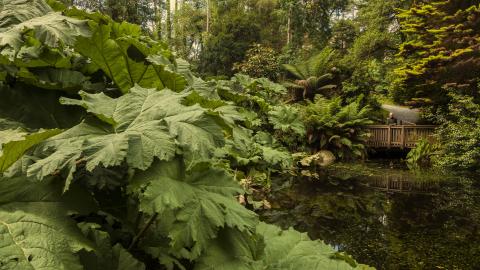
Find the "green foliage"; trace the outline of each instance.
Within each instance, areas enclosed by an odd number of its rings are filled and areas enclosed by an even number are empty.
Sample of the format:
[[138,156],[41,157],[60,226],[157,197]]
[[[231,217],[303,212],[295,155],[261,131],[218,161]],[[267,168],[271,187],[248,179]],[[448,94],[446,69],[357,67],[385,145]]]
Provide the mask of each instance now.
[[264,238],[267,244],[265,250],[264,269],[284,269],[288,268],[303,269],[313,269],[317,270],[324,269],[369,269],[369,267],[362,265],[357,265],[353,260],[353,266],[342,260],[336,260],[337,257],[341,257],[333,248],[320,241],[311,241],[306,233],[300,233],[292,229],[284,231],[272,225],[261,223],[258,227],[258,231]]
[[[228,159],[245,160],[262,163],[258,167],[249,164],[246,169],[285,168],[290,165],[291,155],[275,137],[275,132],[302,132],[295,109],[278,107],[285,88],[264,78],[254,79],[239,75],[229,81],[205,82],[193,76],[184,61],[177,61],[167,47],[143,35],[138,26],[115,22],[103,15],[65,8],[56,2],[50,1],[61,13],[53,13],[42,0],[13,1],[7,11],[20,18],[25,12],[30,23],[38,18],[48,26],[58,16],[65,16],[55,29],[55,37],[44,37],[45,29],[33,27],[20,35],[22,41],[12,56],[12,47],[4,46],[0,50],[2,65],[0,112],[0,162],[2,171],[8,168],[0,178],[0,269],[207,269],[213,265],[225,269],[250,269],[254,266],[269,267],[271,262],[284,255],[277,253],[292,249],[293,253],[280,265],[285,268],[298,267],[305,256],[313,263],[321,262],[333,269],[338,265],[346,265],[343,258],[331,257],[332,253],[311,252],[320,245],[292,231],[285,233],[294,236],[280,239],[285,249],[279,250],[269,246],[273,238],[265,234],[255,214],[240,204],[234,197],[246,193],[232,173],[235,165]],[[89,27],[90,39],[64,26],[70,22],[81,22],[82,27]],[[229,158],[220,158],[216,151],[228,152]],[[84,108],[81,113],[64,107]],[[35,52],[26,58],[22,51]],[[54,45],[49,38],[60,39]],[[2,16],[0,26],[8,21]],[[48,13],[38,12],[43,6]],[[41,129],[59,127],[64,129]]]
[[287,90],[282,85],[274,83],[264,78],[254,79],[244,75],[238,74],[229,81],[217,81],[217,94],[224,99],[231,102],[240,108],[241,120],[240,128],[234,128],[232,137],[227,138],[226,147],[216,152],[219,158],[230,160],[232,169],[236,170],[240,177],[244,177],[250,181],[268,187],[270,174],[276,172],[285,172],[293,167],[293,159],[287,148],[294,146],[294,142],[303,138],[305,130],[297,109],[288,105],[280,105]]
[[259,27],[251,17],[247,15],[240,9],[234,9],[229,12],[229,16],[225,18],[214,27],[204,45],[199,64],[199,71],[204,74],[211,75],[223,75],[230,76],[234,74],[233,69],[234,63],[241,62],[245,57],[247,51],[254,43],[258,42],[259,36]]
[[274,125],[274,129],[279,130],[286,133],[291,131],[300,136],[305,135],[305,127],[297,108],[286,106],[275,106],[269,113],[269,119],[270,123]]
[[365,1],[354,1],[353,6],[357,11],[357,16],[351,19],[346,19],[339,22],[334,33],[331,42],[335,43],[341,54],[338,64],[342,74],[342,96],[346,99],[354,99],[362,94],[370,101],[374,101],[372,97],[374,94],[383,96],[388,95],[392,78],[392,71],[395,66],[394,57],[402,40],[402,36],[398,24],[396,16],[396,9],[401,8],[408,7],[411,1],[407,0],[390,0],[386,1],[380,0],[369,0]]
[[360,106],[361,97],[356,101],[344,106],[340,97],[329,100],[317,95],[315,102],[309,102],[302,112],[305,124],[307,128],[307,133],[309,144],[318,149],[325,149],[330,150],[340,158],[361,157],[365,157],[365,148],[364,144],[367,134],[361,130],[361,127],[373,123],[369,118],[372,111],[369,106]]
[[185,173],[185,165],[180,160],[155,164],[148,170],[135,176],[130,187],[135,193],[139,193],[140,209],[146,213],[153,214],[157,213],[164,217],[171,217],[171,219],[163,219],[163,225],[169,229],[167,236],[170,240],[171,251],[174,255],[192,260],[197,258],[207,249],[209,240],[216,237],[219,229],[226,227],[234,228],[246,233],[253,231],[257,221],[256,216],[241,205],[233,197],[243,192],[237,182],[223,170],[214,168],[208,169],[209,165],[205,163]]
[[[337,87],[333,81],[335,75],[331,73],[335,70],[331,63],[335,55],[335,51],[327,47],[316,55],[311,57],[307,61],[297,64],[284,64],[283,66],[290,76],[297,80],[291,82],[287,82],[286,85],[294,89],[300,89],[304,91],[301,94],[304,100],[305,98],[313,99],[316,94],[331,95],[331,91]],[[299,99],[299,95],[295,92],[294,96],[295,100]]]
[[37,130],[41,128],[51,129],[58,128],[62,129],[70,127],[79,121],[84,114],[84,112],[78,108],[62,106],[58,101],[63,93],[59,91],[46,91],[30,85],[25,85],[18,82],[10,86],[6,85],[2,86],[0,82],[0,121],[5,120],[15,120],[15,125],[9,125],[4,129],[22,127],[33,130]]
[[317,48],[321,48],[326,45],[329,38],[330,38],[332,29],[331,24],[332,18],[332,14],[337,14],[345,11],[350,1],[344,0],[334,0],[320,1],[308,0],[303,2],[292,0],[279,0],[280,4],[291,21],[291,26],[292,36],[291,41],[295,47],[299,47],[304,44],[311,44]]
[[407,164],[410,169],[414,169],[430,167],[432,164],[432,158],[436,153],[438,146],[431,143],[427,140],[423,139],[416,144],[415,148],[411,149],[407,156],[406,160]]
[[205,24],[206,15],[204,10],[200,9],[195,1],[184,1],[175,12],[173,20],[173,29],[175,34],[172,38],[171,43],[170,43],[178,54],[178,56],[188,60],[194,64],[198,62],[200,55],[200,51],[195,49],[194,49],[198,41],[201,40],[206,27]]
[[240,72],[248,75],[252,77],[264,77],[269,79],[274,80],[278,77],[280,70],[278,60],[275,52],[272,48],[263,46],[259,44],[255,44],[253,47],[246,52],[245,60],[242,62],[234,64],[234,69]]
[[434,165],[442,169],[469,170],[474,171],[480,169],[480,130],[479,126],[480,120],[480,107],[477,103],[473,102],[473,98],[468,96],[456,95],[451,94],[450,97],[452,100],[445,112],[439,112],[438,114],[443,116],[440,120],[442,124],[438,130],[437,130],[441,144],[440,154],[434,161]]
[[104,269],[127,270],[131,269],[146,270],[145,265],[134,257],[124,248],[119,244],[112,245],[110,235],[106,232],[101,230],[101,226],[100,225],[93,223],[82,222],[77,224],[84,236],[96,245],[96,250],[89,252],[82,252],[80,255],[80,260],[86,269]]
[[[365,265],[358,264],[353,260],[347,262],[343,259],[345,256],[337,252],[331,247],[320,241],[313,241],[308,237],[306,233],[300,233],[292,229],[286,230],[282,230],[275,226],[263,223],[259,223],[257,230],[258,236],[264,239],[266,244],[263,251],[261,242],[249,240],[241,237],[241,235],[228,232],[222,233],[222,242],[218,241],[212,243],[211,247],[197,269],[204,270],[250,269],[254,270],[267,269],[288,269],[292,268],[301,269],[312,269],[316,270],[325,269],[373,269]],[[240,248],[233,250],[228,254],[221,250],[225,243],[231,243],[234,242],[239,243]]]
[[439,1],[419,2],[407,10],[403,10],[399,16],[401,27],[406,39],[401,45],[398,55],[399,66],[395,69],[396,81],[392,94],[398,101],[409,101],[416,98],[418,102],[428,105],[433,102],[436,106],[448,103],[449,99],[447,92],[441,88],[447,86],[459,93],[468,93],[473,96],[478,95],[478,86],[476,80],[480,75],[480,56],[477,43],[480,35],[480,23],[478,19],[480,12],[480,3],[476,1]]
[[120,89],[124,94],[136,84],[145,87],[168,88],[174,91],[180,91],[185,88],[186,82],[184,77],[176,73],[177,69],[171,53],[167,50],[165,45],[154,42],[146,38],[140,38],[141,31],[138,26],[123,23],[118,25],[110,23],[106,25],[101,20],[97,22],[89,22],[92,29],[92,38],[79,38],[76,47],[77,51],[92,61],[88,69],[101,69]]
[[3,4],[0,13],[0,39],[1,55],[11,61],[18,57],[18,52],[23,57],[27,58],[39,53],[41,50],[41,44],[51,48],[57,48],[65,46],[72,46],[78,36],[89,37],[90,33],[86,24],[86,21],[68,17],[54,11],[43,1],[14,0]]
[[57,129],[47,130],[42,130],[36,133],[28,134],[18,129],[16,130],[0,130],[0,173],[4,172],[24,154],[27,150],[36,145],[47,139],[60,133],[62,131]]
[[[77,254],[81,250],[90,251],[94,249],[94,245],[82,235],[75,222],[67,217],[69,212],[82,212],[82,205],[77,200],[88,194],[76,189],[62,196],[58,185],[50,179],[40,183],[31,182],[22,177],[9,179],[0,178],[0,216],[2,247],[0,251],[0,266],[5,269],[40,269],[44,268],[59,269],[83,269]],[[89,200],[84,198],[84,205],[88,204]]]

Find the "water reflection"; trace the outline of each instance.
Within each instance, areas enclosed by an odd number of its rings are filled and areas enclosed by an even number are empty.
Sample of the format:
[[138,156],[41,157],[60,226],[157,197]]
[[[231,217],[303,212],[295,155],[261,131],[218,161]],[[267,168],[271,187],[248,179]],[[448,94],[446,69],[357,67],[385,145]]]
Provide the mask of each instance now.
[[425,174],[413,174],[399,168],[387,168],[380,164],[370,164],[369,168],[354,168],[350,165],[345,165],[346,169],[337,167],[319,180],[293,179],[289,181],[277,181],[284,185],[276,187],[275,198],[270,198],[272,209],[261,213],[264,220],[286,227],[292,226],[301,231],[308,232],[312,238],[320,239],[354,256],[359,262],[369,264],[381,269],[480,269],[480,187],[475,179],[464,177],[447,177],[443,175]]

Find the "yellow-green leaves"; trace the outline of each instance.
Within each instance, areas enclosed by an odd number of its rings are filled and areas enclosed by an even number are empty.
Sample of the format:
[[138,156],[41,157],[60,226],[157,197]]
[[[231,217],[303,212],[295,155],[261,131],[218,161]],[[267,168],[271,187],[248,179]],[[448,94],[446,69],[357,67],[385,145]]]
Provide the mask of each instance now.
[[62,131],[59,129],[43,130],[33,133],[29,134],[18,129],[16,130],[8,130],[0,131],[0,173],[5,171],[14,163],[29,149],[35,145],[47,139],[60,133]]

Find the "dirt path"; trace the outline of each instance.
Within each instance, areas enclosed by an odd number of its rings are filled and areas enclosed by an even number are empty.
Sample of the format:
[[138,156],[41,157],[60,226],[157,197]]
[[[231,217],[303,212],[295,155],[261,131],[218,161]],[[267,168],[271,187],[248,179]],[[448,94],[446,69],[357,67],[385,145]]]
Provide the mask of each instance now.
[[388,111],[393,113],[395,118],[399,120],[405,121],[413,123],[417,123],[420,120],[419,111],[415,109],[412,109],[395,105],[388,105],[384,104],[383,103],[382,108]]

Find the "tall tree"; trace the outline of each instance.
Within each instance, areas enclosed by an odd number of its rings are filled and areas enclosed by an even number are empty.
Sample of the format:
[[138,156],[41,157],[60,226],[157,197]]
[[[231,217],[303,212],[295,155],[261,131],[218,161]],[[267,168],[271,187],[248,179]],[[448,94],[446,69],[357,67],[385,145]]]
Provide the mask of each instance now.
[[197,63],[203,44],[203,37],[206,27],[205,23],[206,19],[205,8],[205,0],[191,0],[183,2],[173,16],[173,30],[175,34],[172,38],[171,43],[179,56],[185,59],[189,60],[193,63]]
[[480,0],[469,1],[457,0],[436,0],[415,4],[411,9],[403,11],[400,15],[402,32],[406,35],[406,41],[401,45],[398,59],[400,66],[394,71],[397,76],[393,93],[398,100],[405,101],[415,99],[424,103],[444,104],[449,101],[448,91],[442,90],[445,86],[458,93],[473,96],[478,103],[479,99],[478,79],[480,75],[480,19]]
[[171,0],[166,0],[166,8],[165,6],[166,12],[166,37],[168,41],[171,41],[172,35],[172,20],[171,4]]
[[348,5],[351,0],[325,0],[321,1],[313,0],[304,0],[300,1],[296,0],[279,0],[279,3],[285,12],[285,22],[287,30],[286,35],[288,43],[292,42],[294,46],[298,47],[304,43],[308,42],[319,48],[324,47],[331,35],[331,22],[333,15],[342,13]]
[[390,74],[394,66],[393,58],[398,51],[398,46],[401,44],[402,36],[399,30],[396,14],[396,9],[410,6],[410,0],[360,0],[358,1],[353,1],[348,11],[345,16],[341,16],[335,21],[330,45],[343,55],[339,65],[343,74],[343,89],[342,93],[345,98],[355,98],[362,94],[369,97],[372,92],[383,95],[387,95],[390,84]]
[[154,15],[153,32],[153,37],[158,40],[160,40],[162,37],[162,17],[163,13],[162,4],[162,0],[153,0],[154,11]]

